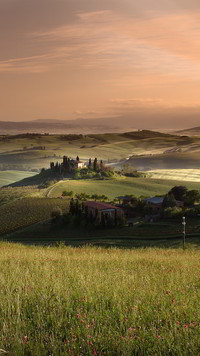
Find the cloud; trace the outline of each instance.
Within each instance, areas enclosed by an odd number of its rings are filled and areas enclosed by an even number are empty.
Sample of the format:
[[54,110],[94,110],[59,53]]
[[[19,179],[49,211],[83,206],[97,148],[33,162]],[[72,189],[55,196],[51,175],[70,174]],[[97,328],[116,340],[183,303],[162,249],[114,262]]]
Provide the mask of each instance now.
[[16,58],[0,61],[0,71],[35,72],[40,72],[59,68],[66,69],[67,65],[76,66],[80,68],[93,68],[116,71],[128,71],[131,73],[146,73],[149,75],[167,75],[183,77],[192,80],[200,80],[200,50],[199,46],[200,36],[200,12],[187,12],[180,11],[173,14],[166,14],[156,13],[153,18],[133,18],[110,11],[76,12],[76,20],[72,23],[45,31],[35,32],[28,35],[29,40],[35,48],[35,55],[28,57]]
[[111,98],[110,103],[115,105],[117,106],[128,107],[147,106],[152,106],[157,105],[155,106],[162,105],[166,105],[166,104],[163,99],[144,98],[143,98],[134,98],[130,99],[112,99]]

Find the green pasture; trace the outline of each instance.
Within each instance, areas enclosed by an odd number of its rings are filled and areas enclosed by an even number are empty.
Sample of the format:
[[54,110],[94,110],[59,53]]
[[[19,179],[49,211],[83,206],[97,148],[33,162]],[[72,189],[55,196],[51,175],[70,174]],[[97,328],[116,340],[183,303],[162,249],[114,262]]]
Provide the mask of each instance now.
[[22,171],[12,171],[8,170],[10,171],[0,171],[0,187],[11,184],[20,180],[34,176],[35,174],[34,172]]
[[125,177],[123,178],[108,180],[71,180],[61,181],[57,184],[51,190],[50,197],[57,197],[61,196],[64,190],[71,191],[75,193],[79,193],[83,192],[90,195],[95,194],[106,195],[109,199],[113,199],[118,196],[123,195],[130,195],[132,194],[138,197],[141,196],[148,196],[159,195],[167,193],[170,189],[176,185],[186,185],[190,189],[200,189],[200,184],[191,182],[179,181],[164,179],[133,178],[127,178]]
[[65,247],[61,245],[56,248],[34,247],[27,247],[15,244],[0,243],[0,280],[1,284],[0,293],[1,306],[0,311],[0,336],[1,354],[20,356],[78,355],[83,356],[87,355],[126,356],[138,355],[143,356],[179,356],[198,355],[200,348],[200,316],[199,301],[200,295],[199,282],[200,254],[193,249],[185,251],[177,249],[146,249],[128,250],[93,248],[89,247],[81,248]]

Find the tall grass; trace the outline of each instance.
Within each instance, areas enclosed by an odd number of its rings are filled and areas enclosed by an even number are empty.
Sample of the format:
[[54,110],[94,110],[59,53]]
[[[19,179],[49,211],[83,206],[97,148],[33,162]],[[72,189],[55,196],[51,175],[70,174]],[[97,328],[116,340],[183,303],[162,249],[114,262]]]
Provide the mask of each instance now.
[[82,248],[73,248],[61,246],[56,248],[28,247],[3,243],[0,246],[0,349],[7,351],[9,355],[77,355],[130,355],[157,356],[162,355],[179,356],[198,355],[200,351],[200,310],[199,306],[200,288],[199,278],[200,266],[200,256],[198,251],[190,250],[186,251],[154,249],[132,250],[106,249],[86,247]]

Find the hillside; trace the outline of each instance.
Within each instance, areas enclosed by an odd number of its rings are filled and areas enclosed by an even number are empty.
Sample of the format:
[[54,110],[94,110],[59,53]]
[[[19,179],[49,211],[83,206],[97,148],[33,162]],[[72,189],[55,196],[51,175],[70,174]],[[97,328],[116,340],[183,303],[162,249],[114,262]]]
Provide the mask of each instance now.
[[36,120],[18,122],[12,121],[0,121],[0,134],[9,134],[9,135],[25,133],[43,133],[47,132],[53,134],[57,134],[61,133],[68,134],[74,134],[78,132],[82,134],[91,133],[114,132],[119,132],[126,128],[126,130],[136,129],[137,123],[133,122],[136,121],[129,118],[113,117],[103,117],[101,118],[97,118],[85,119],[83,118],[71,120],[42,119]]
[[[195,169],[200,156],[200,139],[196,138],[188,138],[145,130],[123,133],[91,134],[58,135],[24,134],[12,136],[0,136],[0,170],[39,170],[44,167],[47,168],[50,161],[61,161],[64,154],[73,157],[79,156],[82,160],[88,161],[88,158],[98,158],[103,160],[108,163],[115,163],[121,160],[123,164],[128,158],[137,156],[138,160],[143,159],[142,157],[152,155],[151,159],[156,160],[161,158],[166,165],[168,154],[174,156],[178,165],[179,156],[184,155],[188,156],[188,162],[191,161],[194,167],[189,167]],[[138,161],[137,166],[144,166],[148,169],[148,163],[142,164]],[[132,165],[132,161],[128,162]]]
[[200,126],[195,127],[182,130],[179,130],[174,133],[176,134],[182,135],[195,136],[200,136]]
[[23,180],[24,178],[28,178],[34,176],[35,174],[34,172],[22,171],[12,170],[14,171],[0,171],[0,187],[2,187],[6,185],[9,185],[16,182]]
[[61,197],[63,190],[72,191],[78,194],[82,192],[92,195],[93,194],[105,194],[109,199],[113,199],[117,196],[122,195],[134,195],[138,197],[141,196],[151,196],[159,194],[166,194],[170,189],[176,185],[186,185],[190,189],[199,189],[199,183],[194,182],[190,182],[171,180],[165,179],[131,178],[124,177],[124,178],[115,179],[109,180],[72,180],[62,181],[52,187],[50,197]]

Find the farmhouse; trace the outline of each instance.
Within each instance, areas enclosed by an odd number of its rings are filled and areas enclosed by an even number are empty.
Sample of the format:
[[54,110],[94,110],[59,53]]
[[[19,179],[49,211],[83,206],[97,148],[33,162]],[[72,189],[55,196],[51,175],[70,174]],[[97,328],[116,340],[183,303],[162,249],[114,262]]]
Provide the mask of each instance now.
[[50,162],[50,166],[51,170],[53,170],[61,173],[68,172],[66,173],[73,172],[77,169],[81,169],[85,167],[85,163],[84,162],[79,160],[79,158],[75,160],[76,159],[72,159],[67,156],[63,156],[63,161],[62,163],[58,163],[58,161],[55,165],[54,162]]
[[85,213],[87,212],[88,215],[91,215],[99,220],[99,222],[103,222],[101,221],[104,220],[106,224],[106,222],[111,219],[115,220],[117,218],[123,218],[124,214],[122,209],[113,205],[105,203],[92,201],[91,201],[84,202],[84,204]]

